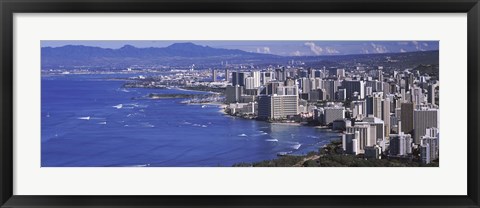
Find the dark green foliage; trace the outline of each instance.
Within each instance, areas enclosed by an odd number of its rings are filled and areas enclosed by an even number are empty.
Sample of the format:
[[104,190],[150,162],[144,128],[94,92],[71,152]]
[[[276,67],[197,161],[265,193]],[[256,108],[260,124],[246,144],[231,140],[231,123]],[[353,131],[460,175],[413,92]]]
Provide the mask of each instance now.
[[[330,143],[319,149],[319,152],[310,152],[303,156],[297,156],[289,155],[280,157],[276,159],[253,163],[239,163],[232,166],[237,167],[291,167],[299,164],[304,167],[438,167],[440,161],[436,160],[429,164],[422,164],[417,160],[409,161],[411,160],[383,159],[366,159],[361,155],[356,156],[352,155],[346,155],[342,153],[342,146],[340,140],[334,140]],[[317,159],[314,159],[317,155],[321,157]],[[305,160],[306,162],[300,163]]]

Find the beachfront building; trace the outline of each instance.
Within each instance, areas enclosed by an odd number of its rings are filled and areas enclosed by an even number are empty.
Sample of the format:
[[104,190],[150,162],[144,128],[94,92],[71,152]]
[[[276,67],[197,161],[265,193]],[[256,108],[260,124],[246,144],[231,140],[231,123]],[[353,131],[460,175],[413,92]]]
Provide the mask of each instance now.
[[228,103],[233,103],[240,102],[243,93],[243,89],[241,86],[237,85],[235,86],[227,86],[226,88],[225,95],[227,104]]
[[323,123],[326,125],[331,124],[333,121],[338,120],[343,120],[345,117],[345,108],[343,107],[325,107],[324,110],[324,119]]
[[279,95],[275,94],[273,95],[262,95],[258,96],[258,117],[262,119],[281,119],[286,118],[290,116],[298,115],[298,95]]

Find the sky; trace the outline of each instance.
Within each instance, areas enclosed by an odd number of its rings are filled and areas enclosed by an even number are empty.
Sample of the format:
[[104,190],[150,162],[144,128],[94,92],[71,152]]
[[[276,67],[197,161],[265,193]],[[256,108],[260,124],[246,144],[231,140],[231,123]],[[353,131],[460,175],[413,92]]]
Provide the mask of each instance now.
[[256,41],[243,41],[239,40],[231,41],[222,40],[218,41],[180,40],[182,41],[164,40],[74,40],[50,40],[41,42],[41,47],[59,47],[67,45],[75,45],[94,46],[104,48],[110,48],[115,49],[123,47],[125,45],[131,45],[139,48],[156,47],[166,47],[174,43],[179,43],[190,42],[198,45],[209,46],[214,48],[239,49],[244,51],[251,52],[270,54],[286,56],[304,56],[327,55],[365,54],[386,53],[397,53],[418,51],[439,50],[439,41],[421,41],[411,40],[389,41],[317,41],[313,40],[293,41],[266,41],[262,40]]

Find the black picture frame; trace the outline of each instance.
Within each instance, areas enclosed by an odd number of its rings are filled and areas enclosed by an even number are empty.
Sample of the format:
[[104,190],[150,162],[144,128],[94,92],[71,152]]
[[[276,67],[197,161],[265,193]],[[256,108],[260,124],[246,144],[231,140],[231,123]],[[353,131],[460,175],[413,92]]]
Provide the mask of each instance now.
[[[369,207],[373,206],[418,207],[479,207],[479,141],[480,137],[477,120],[480,116],[478,108],[480,88],[479,81],[479,20],[480,6],[478,0],[411,0],[407,1],[395,0],[298,0],[258,0],[254,1],[224,0],[88,0],[81,1],[76,0],[0,0],[1,20],[1,40],[0,61],[1,65],[0,104],[1,123],[0,132],[0,207],[110,207],[114,206],[127,207],[285,207]],[[293,13],[315,13],[319,12],[340,13],[468,13],[468,150],[468,194],[464,196],[308,196],[86,196],[35,196],[13,195],[13,122],[14,118],[12,113],[15,106],[13,102],[13,19],[14,13],[118,13],[136,13],[187,13],[191,12],[234,13],[278,13],[282,12]]]

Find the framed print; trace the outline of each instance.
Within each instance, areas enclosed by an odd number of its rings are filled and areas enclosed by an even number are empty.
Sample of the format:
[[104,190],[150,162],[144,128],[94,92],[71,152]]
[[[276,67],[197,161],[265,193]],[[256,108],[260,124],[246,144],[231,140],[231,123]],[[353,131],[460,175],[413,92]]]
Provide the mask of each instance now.
[[478,97],[478,1],[348,1],[289,1],[269,0],[252,2],[232,1],[102,1],[2,1],[1,65],[1,156],[0,199],[2,207],[30,207],[79,206],[168,207],[173,206],[300,207],[429,206],[478,207]]

